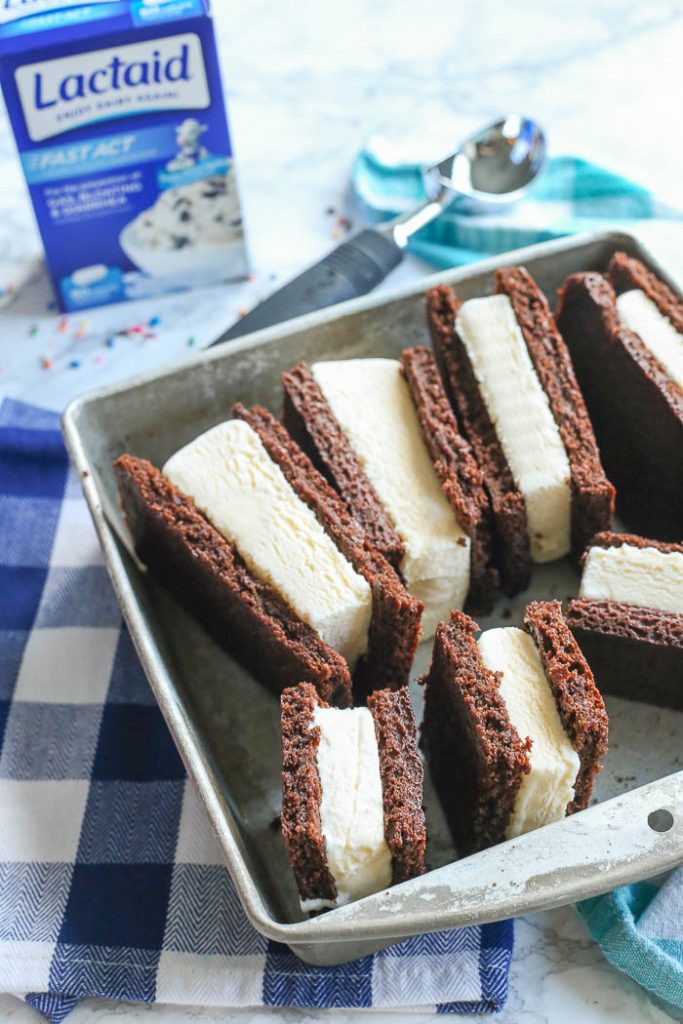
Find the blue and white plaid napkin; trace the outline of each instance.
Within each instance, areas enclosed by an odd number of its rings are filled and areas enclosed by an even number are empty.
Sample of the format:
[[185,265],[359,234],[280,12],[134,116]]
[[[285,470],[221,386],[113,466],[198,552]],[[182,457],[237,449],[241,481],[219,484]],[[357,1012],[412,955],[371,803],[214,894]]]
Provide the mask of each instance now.
[[425,1012],[495,1012],[506,1000],[513,937],[511,922],[420,937],[341,967],[317,968],[301,963],[283,946],[267,941],[252,928],[244,915],[208,823],[151,694],[121,618],[80,487],[68,463],[55,414],[7,400],[0,408],[0,991],[21,993],[53,1022],[60,1022],[83,996],[231,1007],[283,1006],[394,1009],[417,1008]]

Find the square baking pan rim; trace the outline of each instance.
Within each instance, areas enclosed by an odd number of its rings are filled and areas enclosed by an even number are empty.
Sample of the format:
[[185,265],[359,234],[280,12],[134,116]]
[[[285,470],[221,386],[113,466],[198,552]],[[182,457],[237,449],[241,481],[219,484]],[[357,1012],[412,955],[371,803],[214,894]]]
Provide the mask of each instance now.
[[207,756],[194,742],[192,730],[176,696],[173,681],[136,598],[115,531],[107,514],[107,499],[98,482],[98,474],[82,424],[87,411],[101,401],[177,375],[198,363],[230,360],[239,353],[273,343],[292,334],[319,330],[327,323],[423,294],[427,288],[439,283],[458,284],[506,265],[529,262],[539,267],[546,258],[560,259],[598,244],[615,250],[621,247],[639,256],[675,288],[675,284],[641,243],[626,233],[609,231],[583,234],[543,243],[420,279],[392,292],[364,297],[272,327],[124,382],[86,394],[70,403],[63,417],[64,435],[102,546],[106,565],[136,648],[154,694],[218,838],[229,871],[247,915],[256,929],[270,939],[288,944],[299,957],[316,965],[346,962],[416,934],[491,921],[574,902],[665,871],[683,862],[683,771],[672,774],[527,835],[438,868],[388,890],[314,918],[291,923],[275,920],[246,863],[237,827]]

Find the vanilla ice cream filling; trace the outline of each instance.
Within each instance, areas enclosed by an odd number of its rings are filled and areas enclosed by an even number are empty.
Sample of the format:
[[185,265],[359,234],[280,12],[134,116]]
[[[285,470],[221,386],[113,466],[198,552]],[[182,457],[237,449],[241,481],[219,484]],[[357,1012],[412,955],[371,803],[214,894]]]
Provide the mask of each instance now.
[[307,912],[325,907],[340,906],[389,887],[392,880],[392,861],[384,830],[384,807],[378,746],[372,714],[367,708],[339,709],[318,707],[314,714],[314,724],[320,731],[317,762],[322,792],[320,812],[327,864],[337,888],[337,901],[315,900],[302,901],[302,909]]
[[683,336],[675,328],[669,319],[662,314],[654,302],[641,289],[635,289],[623,293],[617,297],[617,308],[620,321],[624,326],[638,335],[647,349],[658,361],[672,380],[683,390]]
[[523,777],[506,830],[506,838],[513,838],[564,817],[568,805],[574,798],[574,787],[580,767],[580,761],[564,729],[537,650],[531,637],[520,628],[494,628],[483,633],[477,643],[484,664],[489,670],[502,673],[500,692],[513,724],[523,742],[527,737],[532,741],[529,756],[531,771]]
[[591,547],[586,558],[580,588],[580,597],[596,600],[609,600],[662,611],[683,614],[683,553],[675,552],[666,553],[652,547],[640,548],[625,544],[618,547]]
[[341,553],[308,506],[297,496],[277,464],[270,457],[255,431],[242,420],[230,420],[212,428],[173,455],[162,470],[171,483],[191,498],[219,532],[232,542],[251,570],[277,590],[301,618],[353,666],[367,648],[372,608],[371,588]]
[[465,301],[457,314],[456,330],[465,347],[484,402],[516,484],[525,501],[532,559],[537,562],[547,562],[563,557],[570,549],[571,499],[571,470],[565,449],[546,394],[538,378],[509,298],[505,294]]
[[470,539],[458,522],[451,506],[445,496],[423,439],[421,427],[398,361],[380,358],[317,363],[311,367],[314,377],[391,520],[405,548],[400,568],[408,591],[425,603],[422,624],[424,639],[432,637],[439,621],[447,620],[451,610],[462,608],[470,586]]

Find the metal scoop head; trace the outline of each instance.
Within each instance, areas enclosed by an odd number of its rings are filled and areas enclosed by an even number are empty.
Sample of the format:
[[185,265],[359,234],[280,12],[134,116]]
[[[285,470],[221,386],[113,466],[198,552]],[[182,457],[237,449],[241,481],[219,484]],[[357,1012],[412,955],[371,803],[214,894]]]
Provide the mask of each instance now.
[[444,190],[485,203],[508,203],[521,197],[537,177],[544,165],[546,156],[546,140],[542,128],[534,120],[515,114],[511,114],[481,129],[464,141],[456,151],[423,172],[430,199],[438,199]]

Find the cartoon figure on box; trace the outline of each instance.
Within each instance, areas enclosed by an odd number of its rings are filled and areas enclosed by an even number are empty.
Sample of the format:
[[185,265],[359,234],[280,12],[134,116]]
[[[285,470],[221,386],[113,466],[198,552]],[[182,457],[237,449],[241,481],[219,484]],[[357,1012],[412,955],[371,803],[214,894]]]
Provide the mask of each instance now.
[[204,146],[200,145],[200,138],[208,127],[193,118],[186,118],[176,129],[176,140],[179,150],[177,156],[167,164],[167,170],[176,171],[192,167],[209,156],[209,152]]

